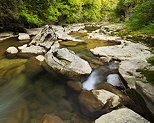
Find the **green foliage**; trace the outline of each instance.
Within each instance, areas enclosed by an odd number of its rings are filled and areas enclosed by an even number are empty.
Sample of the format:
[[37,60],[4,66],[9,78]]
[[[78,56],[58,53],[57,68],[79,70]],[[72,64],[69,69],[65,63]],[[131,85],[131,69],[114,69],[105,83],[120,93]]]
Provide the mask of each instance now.
[[153,28],[154,14],[154,4],[153,0],[148,0],[146,1],[141,4],[136,5],[134,9],[133,8],[133,13],[129,18],[128,22],[128,26],[132,27],[134,29],[138,29],[145,28],[145,26],[149,26],[146,28]]
[[20,13],[20,16],[26,20],[27,20],[27,22],[39,24],[42,24],[43,22],[43,21],[39,19],[37,15],[35,15],[32,13],[27,13],[29,12],[25,10],[21,10],[23,11]]

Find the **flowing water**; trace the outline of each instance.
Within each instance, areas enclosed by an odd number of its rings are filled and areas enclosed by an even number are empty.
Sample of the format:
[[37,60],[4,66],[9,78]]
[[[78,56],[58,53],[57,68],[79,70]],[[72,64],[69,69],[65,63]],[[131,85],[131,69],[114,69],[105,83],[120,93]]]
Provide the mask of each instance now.
[[[25,65],[28,59],[7,59],[4,54],[6,49],[10,46],[19,46],[28,42],[20,42],[15,38],[13,38],[0,42],[0,123],[38,123],[41,119],[44,114],[53,114],[58,116],[62,119],[67,123],[90,123],[93,121],[83,115],[80,111],[79,105],[77,100],[78,94],[69,90],[66,84],[66,80],[62,78],[49,75],[47,72],[43,71],[42,73],[32,77],[27,74]],[[94,56],[90,53],[89,49],[93,48],[97,46],[106,46],[113,45],[116,43],[110,42],[91,39],[87,39],[87,32],[82,33],[72,33],[71,35],[77,39],[76,41],[67,41],[61,42],[61,47],[65,47],[74,51],[78,55],[89,62],[94,69],[90,76],[86,78],[82,81],[83,83],[83,87],[88,90],[94,88],[97,83],[103,82],[107,81],[106,77],[110,74],[114,74],[118,72],[113,70],[112,69],[115,64],[103,64],[98,58]]]

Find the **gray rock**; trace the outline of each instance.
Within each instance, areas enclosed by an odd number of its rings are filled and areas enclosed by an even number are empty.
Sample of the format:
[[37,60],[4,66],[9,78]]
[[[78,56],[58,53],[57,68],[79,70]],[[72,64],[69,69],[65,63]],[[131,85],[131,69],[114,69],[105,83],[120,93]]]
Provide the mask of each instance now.
[[4,33],[0,33],[0,42],[13,37],[17,37],[17,35],[14,35],[13,32],[2,32]]
[[30,43],[30,45],[33,44],[38,45],[39,44],[47,41],[52,42],[56,40],[57,40],[57,33],[56,35],[54,28],[53,30],[52,26],[46,25],[35,37]]
[[150,111],[154,114],[154,86],[151,85],[147,83],[143,83],[143,82],[138,81],[135,83],[136,89],[140,94],[141,94],[145,101]]
[[43,47],[32,45],[28,46],[30,47],[26,47],[22,49],[21,50],[18,55],[20,57],[27,57],[25,58],[29,57],[28,58],[33,56],[42,55],[46,53],[46,51]]
[[32,29],[27,29],[27,31],[28,35],[33,36],[37,35],[42,29],[43,28],[30,28]]
[[119,75],[117,74],[109,74],[107,77],[107,83],[108,83],[114,86],[121,87],[123,88],[123,85]]
[[16,47],[10,46],[12,47],[7,48],[6,52],[10,54],[17,54],[18,53],[18,49]]
[[95,123],[150,123],[149,121],[145,119],[141,116],[133,111],[127,108],[120,108],[122,109],[115,110],[111,112],[104,115],[103,115],[97,119],[96,118]]
[[140,60],[136,59],[131,59],[133,60],[123,61],[121,62],[119,66],[119,71],[120,73],[124,78],[127,82],[129,87],[131,88],[135,88],[135,82],[141,80],[146,80],[146,78],[143,78],[141,74],[139,73],[141,72],[137,72],[136,69],[143,68],[149,64],[145,61],[143,61],[139,59]]
[[19,33],[18,36],[19,34],[18,40],[21,41],[30,40],[30,36],[26,33]]
[[50,50],[45,56],[45,60],[48,65],[54,70],[61,74],[69,77],[73,79],[78,78],[78,79],[83,75],[90,74],[92,70],[90,66],[87,61],[84,60],[79,57],[80,56],[75,55],[75,53],[74,52],[69,50],[65,48],[62,48],[62,49]]
[[39,55],[35,57],[38,61],[43,62],[45,58],[43,55]]
[[27,47],[28,45],[29,44],[25,44],[23,45],[18,47],[19,50],[21,50]]
[[95,55],[109,57],[116,59],[125,60],[135,59],[139,59],[145,61],[146,61],[146,58],[148,58],[152,56],[152,55],[149,50],[150,50],[149,48],[143,45],[138,43],[134,43],[127,41],[120,41],[123,43],[120,45],[111,46],[101,47],[97,47],[93,49],[89,50]]

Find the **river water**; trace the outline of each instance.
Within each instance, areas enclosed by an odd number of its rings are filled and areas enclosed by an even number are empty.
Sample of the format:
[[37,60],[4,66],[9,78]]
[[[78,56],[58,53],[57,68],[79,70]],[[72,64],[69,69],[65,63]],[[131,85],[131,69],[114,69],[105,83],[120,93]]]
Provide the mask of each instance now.
[[[62,119],[67,123],[91,123],[92,119],[84,116],[80,111],[79,105],[77,100],[78,94],[72,91],[67,87],[66,82],[67,81],[62,78],[49,75],[45,70],[42,73],[35,76],[30,76],[26,73],[26,69],[25,65],[28,59],[7,59],[4,54],[6,49],[10,46],[19,46],[28,42],[20,42],[15,38],[13,38],[0,42],[0,123],[38,123],[41,119],[44,114],[53,114],[58,116]],[[82,33],[72,33],[71,35],[76,38],[81,39],[76,41],[67,41],[61,42],[61,47],[65,47],[74,51],[78,55],[89,62],[93,67],[93,71],[89,77],[85,78],[82,82],[85,89],[89,90],[94,88],[95,84],[107,81],[107,76],[112,73],[113,74],[117,74],[118,72],[112,69],[111,64],[103,64],[98,58],[94,56],[90,53],[89,49],[93,48],[97,46],[106,46],[115,45],[115,43],[111,42],[97,40],[91,39],[87,39],[87,32]],[[91,86],[89,82],[94,82]],[[112,63],[114,67],[114,65],[116,64]]]

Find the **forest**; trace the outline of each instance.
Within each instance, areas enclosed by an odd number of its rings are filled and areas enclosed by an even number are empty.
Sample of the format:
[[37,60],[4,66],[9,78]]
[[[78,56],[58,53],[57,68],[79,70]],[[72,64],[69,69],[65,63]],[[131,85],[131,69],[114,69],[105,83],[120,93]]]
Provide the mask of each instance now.
[[46,24],[56,24],[65,25],[73,23],[77,23],[98,22],[125,22],[127,26],[134,30],[143,30],[146,32],[153,32],[154,30],[154,0],[1,0],[0,3],[0,30],[1,32],[5,30],[16,31],[24,32],[24,27],[29,28],[33,27],[37,27]]

